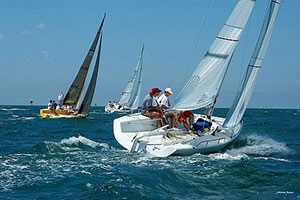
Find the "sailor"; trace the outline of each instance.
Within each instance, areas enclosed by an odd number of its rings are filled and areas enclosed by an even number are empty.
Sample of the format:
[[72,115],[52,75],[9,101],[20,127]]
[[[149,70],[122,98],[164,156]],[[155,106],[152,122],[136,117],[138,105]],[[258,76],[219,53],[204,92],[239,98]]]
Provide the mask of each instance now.
[[161,107],[164,114],[164,116],[166,119],[166,123],[168,123],[168,118],[171,118],[171,127],[169,128],[173,128],[176,127],[176,122],[177,114],[174,112],[172,112],[168,111],[168,110],[170,106],[170,102],[168,98],[169,96],[173,94],[171,88],[167,88],[164,90],[164,94],[161,95],[157,100],[160,106]]
[[52,102],[52,100],[49,101],[47,107],[48,105],[48,110],[52,110],[52,105],[53,107]]
[[52,109],[55,110],[56,110],[57,104],[54,99],[53,101],[52,99]]
[[62,105],[63,104],[64,96],[63,92],[61,92],[58,97],[58,104]]
[[160,94],[161,90],[157,88],[153,88],[150,92],[144,99],[142,104],[142,108],[141,114],[151,118],[155,117],[158,128],[160,128],[162,125],[161,119],[163,115],[162,110],[161,110],[157,101],[155,97],[156,97]]
[[56,110],[62,110],[62,107],[59,103],[56,107]]
[[[192,128],[191,128],[193,124],[194,120],[194,116],[192,112],[188,111],[185,111],[180,113],[178,121],[181,123],[183,123],[183,124],[187,131],[191,134],[193,133],[192,130]],[[188,125],[187,118],[189,118],[189,123]]]

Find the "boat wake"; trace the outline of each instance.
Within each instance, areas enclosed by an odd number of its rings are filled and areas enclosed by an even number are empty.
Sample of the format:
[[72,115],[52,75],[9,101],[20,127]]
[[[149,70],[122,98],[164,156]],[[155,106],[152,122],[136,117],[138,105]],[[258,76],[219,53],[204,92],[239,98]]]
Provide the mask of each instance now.
[[225,152],[221,153],[217,153],[208,155],[211,159],[216,160],[220,159],[225,160],[236,160],[251,159],[272,160],[286,162],[290,162],[289,160],[281,158],[282,155],[286,155],[293,152],[284,143],[278,142],[271,138],[267,136],[263,136],[252,134],[248,136],[242,136],[229,148]]
[[253,134],[250,135],[241,137],[237,142],[237,143],[244,144],[242,143],[246,144],[238,148],[234,148],[228,151],[231,152],[239,152],[244,153],[248,155],[259,155],[266,156],[276,154],[287,154],[291,152],[291,150],[287,147],[285,143],[275,141],[275,140],[267,136],[264,136]]

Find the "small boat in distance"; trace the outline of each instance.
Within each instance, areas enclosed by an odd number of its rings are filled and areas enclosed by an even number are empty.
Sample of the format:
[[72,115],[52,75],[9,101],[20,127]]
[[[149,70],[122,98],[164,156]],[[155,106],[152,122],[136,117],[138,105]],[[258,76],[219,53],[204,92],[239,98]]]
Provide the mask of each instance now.
[[252,93],[257,73],[261,69],[262,64],[279,8],[280,0],[271,0],[257,42],[246,71],[231,107],[225,118],[212,115],[217,98],[229,65],[240,37],[245,26],[252,11],[255,1],[251,0],[239,0],[232,13],[209,49],[206,53],[188,81],[176,98],[171,110],[178,113],[190,110],[195,110],[201,108],[209,108],[205,115],[194,114],[194,122],[206,122],[211,125],[207,130],[194,132],[188,132],[181,124],[177,124],[177,128],[172,128],[168,129],[168,125],[158,128],[155,121],[139,113],[121,117],[114,120],[114,135],[119,144],[131,152],[147,152],[158,157],[165,157],[173,155],[190,155],[196,153],[202,153],[207,154],[221,151],[233,142],[240,134],[242,127],[242,119]]
[[138,62],[133,72],[133,74],[131,78],[128,82],[118,102],[113,102],[109,101],[107,105],[105,107],[105,112],[109,114],[114,113],[112,112],[127,113],[133,112],[133,111],[138,109],[139,102],[141,94],[142,74],[142,66],[143,60],[144,44],[141,51],[141,54],[138,60]]
[[[44,118],[84,118],[88,116],[94,93],[97,80],[100,59],[102,38],[102,29],[104,22],[106,14],[104,14],[102,21],[92,44],[87,54],[83,63],[80,68],[78,73],[68,91],[66,96],[63,101],[63,104],[59,106],[60,109],[51,108],[45,109],[40,109],[40,115]],[[100,37],[100,39],[96,61],[92,76],[87,90],[84,97],[83,101],[81,103],[81,99],[83,95],[85,82],[90,65],[98,43]]]

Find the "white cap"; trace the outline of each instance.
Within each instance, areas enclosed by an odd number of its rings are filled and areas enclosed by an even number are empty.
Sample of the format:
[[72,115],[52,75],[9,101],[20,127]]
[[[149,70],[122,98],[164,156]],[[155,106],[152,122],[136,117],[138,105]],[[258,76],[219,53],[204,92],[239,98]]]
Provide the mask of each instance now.
[[173,94],[172,90],[170,89],[172,88],[167,88],[166,87],[165,92],[167,92],[171,94]]

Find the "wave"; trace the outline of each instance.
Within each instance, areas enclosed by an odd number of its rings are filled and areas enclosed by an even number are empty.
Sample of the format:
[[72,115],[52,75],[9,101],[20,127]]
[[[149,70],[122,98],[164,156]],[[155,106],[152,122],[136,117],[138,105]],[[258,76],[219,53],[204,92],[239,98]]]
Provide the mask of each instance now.
[[22,117],[23,120],[31,120],[35,119],[35,117]]
[[63,139],[60,143],[60,144],[75,145],[83,144],[89,146],[93,148],[100,147],[108,148],[109,146],[106,144],[102,143],[98,143],[94,141],[79,135],[78,137],[73,136],[67,139]]
[[79,135],[78,137],[73,136],[67,139],[64,139],[59,142],[52,142],[46,141],[38,144],[33,147],[33,151],[37,153],[53,153],[78,151],[94,149],[100,148],[104,149],[108,149],[109,145],[103,143],[99,143]]
[[252,135],[240,137],[233,145],[221,153],[209,154],[208,157],[213,160],[233,160],[254,159],[273,160],[285,162],[290,162],[289,160],[280,158],[272,157],[275,155],[281,154],[280,156],[288,154],[293,151],[287,147],[285,143],[279,142],[267,136],[262,136],[254,134],[250,134]]
[[252,134],[248,136],[244,136],[241,140],[245,140],[246,141],[246,145],[236,149],[232,149],[228,151],[245,153],[246,154],[268,155],[275,153],[281,153],[286,154],[291,152],[291,150],[287,147],[285,143],[279,142],[267,136],[263,136],[254,134]]
[[25,111],[29,109],[15,108],[1,108],[0,110],[5,111]]

